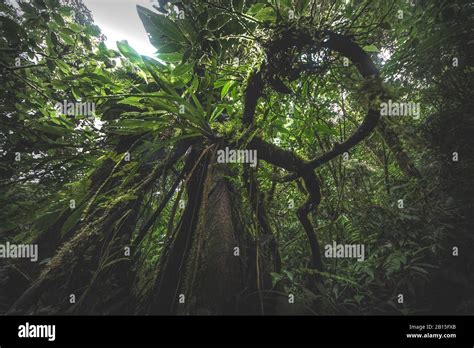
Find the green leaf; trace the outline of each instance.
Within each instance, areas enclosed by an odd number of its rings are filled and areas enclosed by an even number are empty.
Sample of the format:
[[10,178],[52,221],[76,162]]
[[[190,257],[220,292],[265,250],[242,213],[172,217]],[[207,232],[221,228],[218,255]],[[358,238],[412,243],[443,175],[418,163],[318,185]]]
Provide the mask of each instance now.
[[158,128],[163,123],[152,120],[148,121],[149,120],[137,119],[123,119],[118,122],[114,127],[122,127],[126,129],[134,129],[153,130]]
[[73,9],[70,7],[69,7],[64,6],[59,9],[59,13],[63,16],[67,17],[72,15]]
[[285,277],[282,274],[274,272],[272,272],[270,273],[272,280],[272,285],[274,286]]
[[212,18],[208,23],[208,29],[212,31],[218,30],[223,27],[226,23],[230,21],[232,18],[229,14],[225,13],[221,13]]
[[160,76],[160,71],[158,71],[155,65],[155,61],[151,58],[144,56],[142,56],[143,61],[145,64],[145,66],[155,81],[161,89],[165,91],[171,95],[177,96],[177,94],[172,88],[167,81],[166,81],[161,77]]
[[229,80],[224,86],[221,91],[221,99],[223,99],[225,97],[232,86],[235,85],[235,81],[233,80]]
[[248,12],[249,15],[254,15],[264,8],[265,8],[265,4],[263,3],[257,3],[253,5],[252,5]]
[[197,111],[198,111],[200,115],[204,115],[204,111],[202,106],[195,94],[191,91],[190,94],[196,107],[197,107]]
[[172,63],[181,62],[183,58],[183,54],[179,53],[180,52],[170,53],[161,53],[159,52],[156,56],[162,61]]
[[68,232],[75,226],[76,226],[79,221],[86,206],[87,205],[83,203],[72,212],[72,213],[67,219],[61,229],[61,235],[63,236]]
[[61,136],[68,135],[70,132],[70,130],[66,129],[67,128],[57,126],[49,125],[35,125],[35,127],[34,128],[45,133],[53,135]]
[[68,74],[70,73],[70,69],[68,64],[61,60],[55,60],[54,62],[58,67],[64,74]]
[[187,40],[179,28],[176,23],[175,23],[165,16],[156,13],[144,7],[137,5],[138,14],[144,26],[150,37],[150,41],[157,49],[165,43],[163,39],[168,39],[178,43],[185,43]]
[[123,99],[118,102],[118,104],[130,105],[131,106],[137,107],[141,109],[143,109],[145,108],[143,104],[141,103],[142,97],[128,97],[124,99]]
[[375,45],[371,44],[371,45],[364,46],[363,49],[364,51],[369,52],[379,52],[379,50]]
[[209,121],[209,122],[213,122],[222,112],[227,107],[224,105],[220,105],[216,107],[212,113],[210,118]]
[[276,19],[276,15],[274,9],[270,7],[266,7],[257,12],[254,16],[254,18],[260,21],[270,21],[274,22]]
[[60,38],[66,43],[70,45],[74,45],[75,42],[74,37],[75,33],[73,31],[66,28],[60,28],[58,33],[59,33]]
[[77,87],[73,87],[72,86],[71,91],[73,95],[76,100],[80,100],[81,98],[81,94]]
[[80,33],[80,32],[84,31],[85,27],[76,23],[70,23],[69,26],[70,29],[76,33]]
[[184,19],[179,19],[177,23],[183,34],[187,37],[189,42],[194,43],[196,42],[197,38],[197,34],[194,28],[190,19],[186,18]]
[[133,63],[138,64],[142,62],[141,56],[130,46],[126,40],[122,40],[124,41],[119,41],[116,43],[117,47],[120,52],[124,56],[128,59]]
[[158,48],[158,53],[161,54],[168,54],[172,53],[179,52],[182,50],[182,46],[178,44],[174,43],[168,43]]
[[315,124],[314,126],[316,129],[318,133],[326,134],[337,135],[337,131],[324,124]]
[[281,5],[282,5],[287,8],[291,8],[292,6],[292,1],[290,0],[280,0]]

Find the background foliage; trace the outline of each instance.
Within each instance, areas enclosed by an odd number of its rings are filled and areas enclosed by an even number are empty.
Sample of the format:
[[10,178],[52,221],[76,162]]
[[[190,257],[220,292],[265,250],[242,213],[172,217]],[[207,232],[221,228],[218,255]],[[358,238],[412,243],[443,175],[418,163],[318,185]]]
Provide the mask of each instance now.
[[[117,42],[117,50],[107,49],[97,26],[81,3],[55,0],[34,0],[0,4],[0,111],[0,241],[41,243],[39,265],[5,261],[0,276],[0,310],[5,313],[19,295],[18,289],[26,289],[50,265],[59,248],[85,228],[86,222],[125,206],[136,215],[136,223],[129,228],[134,250],[129,292],[123,294],[120,286],[110,287],[102,295],[100,313],[112,312],[117,303],[129,303],[127,311],[140,313],[146,308],[165,240],[178,221],[186,195],[180,175],[185,160],[179,160],[156,181],[156,167],[168,154],[168,150],[184,139],[207,138],[250,139],[242,127],[244,96],[249,76],[265,58],[265,49],[289,28],[326,28],[349,36],[369,53],[380,71],[387,92],[393,100],[420,102],[421,116],[387,118],[368,139],[350,150],[348,162],[339,157],[317,170],[323,199],[312,219],[321,244],[365,244],[367,260],[326,259],[321,283],[313,284],[306,281],[316,270],[309,268],[310,256],[306,238],[295,211],[306,199],[299,180],[283,183],[278,181],[286,172],[261,161],[257,176],[281,256],[283,270],[271,274],[275,292],[296,294],[299,299],[295,313],[332,314],[373,314],[474,313],[472,209],[473,138],[472,97],[472,5],[467,1],[416,1],[414,6],[406,0],[380,1],[303,0],[159,1],[155,12],[141,7],[136,8],[157,54],[153,57],[140,56],[126,41]],[[256,111],[255,135],[311,159],[351,136],[366,114],[368,89],[354,66],[345,66],[341,56],[321,51],[320,56],[290,56],[287,69],[296,71],[304,65],[307,70],[294,80],[284,78],[265,90]],[[97,103],[94,117],[57,115],[53,105],[68,99]],[[232,179],[243,207],[249,206],[241,176],[242,168],[235,164]],[[103,255],[95,274],[103,273],[122,258],[112,251]],[[163,202],[169,202],[145,233],[140,232]],[[248,208],[241,219],[251,229],[256,222]],[[400,292],[406,298],[402,305],[396,301]],[[452,247],[459,247],[459,256],[452,257]],[[459,153],[459,162],[452,161],[452,152]],[[112,223],[119,231],[121,219]],[[396,204],[403,198],[403,210]]]

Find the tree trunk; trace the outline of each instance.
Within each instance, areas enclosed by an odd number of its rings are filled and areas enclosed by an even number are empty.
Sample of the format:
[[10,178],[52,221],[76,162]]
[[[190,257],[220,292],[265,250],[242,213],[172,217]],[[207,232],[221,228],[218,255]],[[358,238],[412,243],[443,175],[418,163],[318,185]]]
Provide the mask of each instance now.
[[272,269],[267,260],[258,260],[257,245],[241,221],[239,194],[227,177],[234,175],[227,164],[216,163],[215,156],[216,151],[212,151],[190,180],[188,187],[188,201],[179,227],[167,253],[163,257],[155,290],[153,314],[213,315],[258,314],[269,310],[268,305],[261,303],[262,298],[255,295],[262,290],[269,290],[270,283],[261,284],[262,273],[266,273],[265,278],[269,279],[268,270]]

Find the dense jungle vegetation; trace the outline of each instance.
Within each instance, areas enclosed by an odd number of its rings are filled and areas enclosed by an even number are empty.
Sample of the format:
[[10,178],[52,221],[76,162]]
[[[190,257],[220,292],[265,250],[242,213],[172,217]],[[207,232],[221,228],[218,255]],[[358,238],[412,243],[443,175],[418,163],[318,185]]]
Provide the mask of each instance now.
[[[137,5],[138,14],[157,53],[154,57],[142,56],[124,40],[111,50],[87,8],[78,0],[3,1],[0,5],[0,241],[3,245],[38,245],[38,259],[0,258],[0,314],[240,314],[264,315],[430,314],[474,314],[473,158],[473,5],[468,0],[349,0],[158,0],[153,11]],[[258,163],[219,163],[220,149],[256,151]],[[328,245],[364,245],[362,259],[327,256]],[[420,106],[410,114],[380,111],[385,104]],[[94,107],[90,115],[77,109],[60,112],[58,105],[88,103]]]

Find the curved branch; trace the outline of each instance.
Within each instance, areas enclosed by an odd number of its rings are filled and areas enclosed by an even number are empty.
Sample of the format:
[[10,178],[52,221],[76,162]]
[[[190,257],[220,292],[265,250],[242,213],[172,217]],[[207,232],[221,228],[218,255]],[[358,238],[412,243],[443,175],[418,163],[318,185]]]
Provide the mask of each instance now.
[[[315,38],[324,37],[321,43],[313,38],[313,45],[328,49],[339,53],[350,60],[355,65],[359,72],[369,84],[374,85],[372,92],[368,95],[369,99],[369,109],[363,121],[357,129],[347,140],[340,144],[336,143],[332,149],[318,157],[309,161],[305,161],[301,159],[295,160],[295,155],[288,151],[280,149],[261,140],[252,140],[249,146],[259,148],[260,152],[260,158],[271,161],[278,162],[273,164],[294,172],[282,181],[291,181],[303,175],[303,173],[313,170],[336,157],[346,152],[367,137],[373,131],[377,124],[380,117],[379,110],[373,106],[376,99],[384,92],[380,82],[378,71],[369,55],[357,44],[348,36],[339,34],[330,31],[316,32]],[[258,100],[263,93],[264,83],[262,76],[261,69],[251,74],[245,93],[245,102],[243,120],[245,126],[252,125]],[[306,43],[308,39],[307,33],[302,33],[302,41]],[[273,158],[271,152],[280,154]],[[292,45],[302,47],[297,43],[288,43]]]
[[248,150],[257,150],[258,158],[276,166],[286,169],[287,171],[301,173],[305,170],[306,164],[305,160],[293,152],[292,151],[283,149],[271,143],[265,141],[257,137],[253,137],[247,145]]
[[[374,105],[375,100],[384,92],[378,77],[378,71],[368,54],[348,36],[338,34],[330,31],[316,32],[309,44],[334,51],[351,60],[365,80],[374,87],[368,95],[369,103],[369,108],[363,121],[353,134],[341,144],[336,143],[333,148],[322,155],[310,161],[306,161],[291,151],[282,149],[257,137],[252,138],[247,145],[247,148],[257,150],[259,158],[269,163],[294,173],[287,177],[286,180],[292,180],[302,177],[309,197],[297,211],[298,217],[305,230],[310,246],[312,256],[311,261],[311,267],[320,271],[324,270],[319,243],[311,222],[308,216],[311,210],[317,208],[321,199],[320,184],[313,170],[350,149],[368,136],[375,128],[381,115]],[[243,117],[243,125],[252,127],[258,99],[262,96],[265,83],[262,72],[265,68],[263,64],[259,70],[254,70],[249,78],[245,94],[245,101]],[[284,42],[279,41],[276,44],[301,48],[308,44],[308,33],[301,33],[299,42],[288,41]],[[322,36],[323,40],[319,41]]]
[[332,32],[327,32],[328,36],[321,46],[335,51],[348,58],[356,67],[362,76],[371,84],[375,84],[373,92],[368,95],[369,99],[369,109],[362,123],[357,129],[347,140],[340,144],[335,144],[333,149],[310,161],[307,166],[311,169],[314,169],[331,160],[337,156],[347,151],[364,139],[374,130],[380,117],[380,113],[378,109],[374,108],[373,104],[377,97],[382,94],[383,89],[378,78],[378,71],[370,57],[359,45],[352,41],[350,37]]
[[244,106],[243,119],[242,121],[244,126],[248,126],[253,124],[254,116],[258,100],[262,95],[264,86],[264,82],[262,76],[261,70],[254,70],[251,74],[248,80],[247,87],[245,93],[245,102]]

